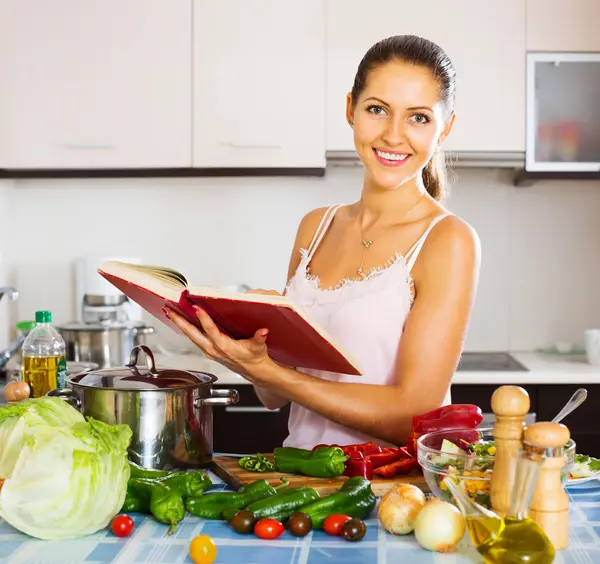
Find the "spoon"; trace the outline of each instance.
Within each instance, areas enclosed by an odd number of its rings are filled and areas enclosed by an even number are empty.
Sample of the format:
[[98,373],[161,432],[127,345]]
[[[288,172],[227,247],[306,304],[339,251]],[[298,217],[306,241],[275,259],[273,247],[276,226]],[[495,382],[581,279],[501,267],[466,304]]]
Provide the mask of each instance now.
[[587,397],[587,390],[583,388],[577,389],[563,408],[552,420],[552,422],[557,423],[559,422],[581,405]]

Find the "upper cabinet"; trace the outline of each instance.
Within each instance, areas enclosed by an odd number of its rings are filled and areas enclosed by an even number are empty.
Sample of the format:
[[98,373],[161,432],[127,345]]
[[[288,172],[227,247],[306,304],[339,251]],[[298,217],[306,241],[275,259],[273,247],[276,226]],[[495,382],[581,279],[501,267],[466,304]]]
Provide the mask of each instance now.
[[324,3],[320,0],[303,0],[299,2],[283,2],[275,0],[194,0],[193,119],[193,167],[257,168],[267,167],[284,168],[323,168],[325,164],[325,54]]
[[362,0],[327,0],[327,149],[335,151],[354,150],[352,134],[345,118],[345,99],[352,86],[354,76],[361,58],[372,44],[388,36],[400,34],[416,34],[436,42],[448,53],[457,70],[456,112],[457,116],[452,134],[443,146],[449,151],[523,151],[525,147],[524,121],[525,95],[525,6],[523,0],[506,0],[502,2],[427,0],[412,4],[395,0],[380,0],[374,7],[367,10]]
[[527,51],[572,52],[600,52],[600,0],[527,0]]
[[0,74],[3,78],[0,93],[0,168],[25,169],[165,168],[191,166],[191,36],[191,0],[55,0],[51,2],[0,0]]

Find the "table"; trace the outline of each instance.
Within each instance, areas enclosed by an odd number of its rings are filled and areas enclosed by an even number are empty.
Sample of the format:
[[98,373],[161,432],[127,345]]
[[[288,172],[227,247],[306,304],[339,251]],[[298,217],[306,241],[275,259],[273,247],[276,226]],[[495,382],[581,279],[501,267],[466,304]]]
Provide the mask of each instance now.
[[[44,541],[25,536],[0,519],[0,561],[12,564],[73,564],[77,563],[100,564],[165,564],[190,563],[188,548],[190,540],[196,535],[209,534],[218,546],[217,564],[393,564],[399,563],[422,564],[466,564],[481,561],[466,535],[455,554],[439,554],[426,551],[418,546],[413,535],[393,536],[380,527],[375,513],[366,521],[367,531],[363,541],[352,543],[317,530],[302,538],[296,538],[286,532],[276,540],[264,541],[252,535],[238,535],[225,522],[204,520],[188,515],[171,537],[167,536],[167,527],[156,522],[150,516],[133,514],[135,529],[131,536],[125,539],[114,537],[110,531],[102,531],[88,537],[58,541]],[[593,481],[566,489],[571,500],[570,544],[568,549],[557,553],[555,564],[600,564],[600,481]],[[212,491],[228,489],[217,476],[209,472],[214,484]]]

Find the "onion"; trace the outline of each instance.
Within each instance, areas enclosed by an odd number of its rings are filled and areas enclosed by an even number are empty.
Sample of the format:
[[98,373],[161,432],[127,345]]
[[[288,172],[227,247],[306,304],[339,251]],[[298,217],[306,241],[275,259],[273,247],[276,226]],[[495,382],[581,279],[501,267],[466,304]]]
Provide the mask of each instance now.
[[465,533],[466,523],[462,514],[453,504],[437,499],[430,499],[419,513],[414,525],[414,531],[417,542],[425,549],[437,552],[453,552]]
[[378,517],[380,522],[385,529],[392,534],[401,535],[410,534],[413,530],[415,520],[423,507],[425,506],[426,500],[424,493],[416,486],[408,484],[397,484],[390,489],[381,499],[378,508]]

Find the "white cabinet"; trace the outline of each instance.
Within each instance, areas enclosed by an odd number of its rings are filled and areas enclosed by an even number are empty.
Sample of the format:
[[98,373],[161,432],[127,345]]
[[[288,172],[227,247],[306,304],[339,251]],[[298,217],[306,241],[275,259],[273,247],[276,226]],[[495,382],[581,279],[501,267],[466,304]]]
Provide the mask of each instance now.
[[193,163],[195,167],[260,168],[267,167],[298,168],[325,167],[325,53],[324,4],[322,0],[305,0],[285,3],[280,0],[194,0],[193,121]]
[[600,0],[527,0],[527,51],[568,52],[600,52]]
[[500,2],[425,0],[419,3],[400,2],[396,0],[381,0],[368,9],[362,0],[327,0],[327,149],[335,151],[354,150],[352,135],[345,118],[345,97],[351,89],[358,63],[371,45],[388,36],[400,34],[416,34],[436,42],[448,53],[457,70],[456,112],[457,116],[453,132],[444,145],[445,149],[453,151],[523,151],[525,146],[524,122],[525,100],[525,5],[523,0],[507,0]]
[[0,0],[0,142],[0,168],[51,169],[191,167],[191,0],[55,0],[48,2],[33,0]]

